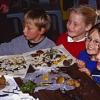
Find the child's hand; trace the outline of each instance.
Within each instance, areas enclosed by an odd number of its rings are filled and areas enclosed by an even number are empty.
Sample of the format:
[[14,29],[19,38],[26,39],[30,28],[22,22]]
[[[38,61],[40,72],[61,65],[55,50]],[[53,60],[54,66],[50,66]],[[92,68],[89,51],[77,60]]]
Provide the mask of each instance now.
[[81,68],[79,69],[80,71],[86,73],[89,77],[91,75],[90,71],[86,68]]
[[79,68],[85,68],[86,66],[84,62],[85,61],[79,60],[77,59],[76,61],[78,65]]

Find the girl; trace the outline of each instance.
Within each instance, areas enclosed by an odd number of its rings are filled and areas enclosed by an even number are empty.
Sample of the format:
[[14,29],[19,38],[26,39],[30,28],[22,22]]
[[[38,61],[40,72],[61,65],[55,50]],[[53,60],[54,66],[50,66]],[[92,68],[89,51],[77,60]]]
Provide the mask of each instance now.
[[78,57],[78,59],[82,60],[80,62],[79,60],[77,61],[79,68],[79,70],[88,74],[89,75],[93,73],[93,72],[96,68],[97,64],[96,60],[96,56],[99,51],[100,43],[100,23],[97,24],[91,28],[91,31],[90,29],[88,36],[87,34],[86,45],[86,50],[81,51]]
[[80,7],[72,8],[69,10],[69,16],[67,24],[66,23],[67,33],[66,31],[63,35],[62,33],[61,36],[59,36],[56,42],[57,45],[62,44],[63,44],[66,49],[75,57],[77,57],[80,51],[84,49],[85,47],[85,42],[86,34],[95,23],[97,15],[94,9],[90,7],[86,6],[78,6]]

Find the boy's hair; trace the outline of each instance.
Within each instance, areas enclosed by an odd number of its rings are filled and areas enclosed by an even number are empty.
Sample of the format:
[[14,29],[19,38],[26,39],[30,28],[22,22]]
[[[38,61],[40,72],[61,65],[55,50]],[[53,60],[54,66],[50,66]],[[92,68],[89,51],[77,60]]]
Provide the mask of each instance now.
[[41,28],[45,28],[46,30],[50,30],[49,29],[51,25],[51,19],[49,15],[48,15],[44,9],[40,8],[36,8],[38,7],[34,8],[30,10],[26,13],[24,17],[24,21],[23,24],[24,24],[29,20],[33,20],[36,26],[41,30]]
[[97,17],[96,10],[94,8],[90,7],[87,5],[79,5],[81,6],[70,8],[69,10],[69,14],[72,12],[74,12],[78,14],[80,14],[84,17],[86,25],[92,24],[93,25],[94,25],[97,19]]
[[97,30],[100,37],[100,23],[98,23],[92,27],[89,31],[89,35],[88,33],[89,36],[93,31]]

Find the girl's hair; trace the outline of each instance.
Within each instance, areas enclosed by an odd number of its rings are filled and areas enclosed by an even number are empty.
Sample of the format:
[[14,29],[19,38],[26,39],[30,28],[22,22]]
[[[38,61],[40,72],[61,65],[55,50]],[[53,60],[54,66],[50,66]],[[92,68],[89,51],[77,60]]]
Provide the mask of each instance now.
[[[87,35],[87,40],[91,34],[95,31],[97,31],[97,33],[99,36],[100,39],[100,23],[98,23],[93,26],[92,27],[89,31]],[[98,48],[100,51],[100,41],[99,44]]]
[[100,35],[100,23],[98,23],[94,25],[89,31],[88,35],[89,35],[96,30],[98,31],[99,37]]
[[30,10],[26,13],[24,17],[24,21],[23,24],[24,24],[29,20],[33,20],[35,24],[39,29],[44,28],[47,30],[49,30],[51,23],[51,19],[49,15],[48,15],[44,9],[40,8],[36,8],[38,7],[34,8]]
[[86,25],[90,24],[94,25],[96,22],[97,18],[97,14],[95,9],[91,7],[90,7],[87,5],[79,5],[81,6],[70,8],[69,10],[69,14],[72,12],[76,12],[74,13],[80,14],[84,17]]

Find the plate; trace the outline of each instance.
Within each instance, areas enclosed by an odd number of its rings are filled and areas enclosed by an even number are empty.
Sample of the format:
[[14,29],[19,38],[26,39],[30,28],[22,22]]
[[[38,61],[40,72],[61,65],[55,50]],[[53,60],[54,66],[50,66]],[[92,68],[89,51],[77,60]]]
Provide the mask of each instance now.
[[64,66],[68,67],[75,63],[75,58],[62,46],[64,45],[59,45],[61,46],[56,46],[52,48],[42,49],[30,52],[23,54],[25,58],[26,62],[28,62],[29,65],[33,66],[34,69],[40,69],[42,67],[53,67],[51,66],[58,67],[63,67],[61,66],[65,67]]
[[10,75],[16,77],[24,77],[26,74],[28,67],[28,65],[27,65],[25,60],[23,56],[21,55],[11,55],[9,56],[4,56],[0,57],[0,74],[3,75]]

